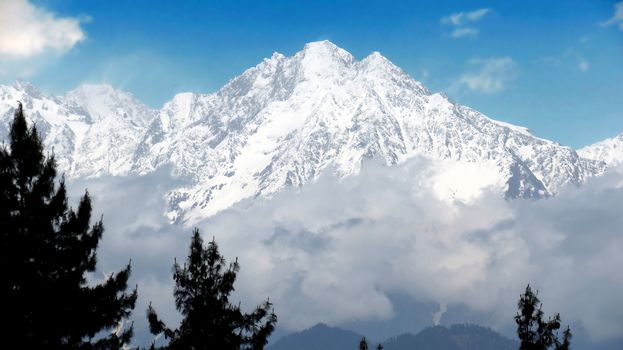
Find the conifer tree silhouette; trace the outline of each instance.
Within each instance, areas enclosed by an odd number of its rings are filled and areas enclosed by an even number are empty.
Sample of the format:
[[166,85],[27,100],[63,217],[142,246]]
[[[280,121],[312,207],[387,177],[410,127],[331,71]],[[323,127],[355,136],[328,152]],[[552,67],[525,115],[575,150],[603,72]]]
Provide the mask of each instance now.
[[277,322],[277,318],[272,309],[272,304],[268,300],[249,314],[242,313],[239,305],[232,305],[229,300],[229,295],[234,289],[234,284],[239,267],[237,260],[226,267],[225,259],[220,255],[214,238],[205,249],[198,229],[194,229],[186,264],[181,266],[175,261],[173,276],[175,283],[174,295],[176,307],[184,317],[178,329],[170,329],[160,320],[151,305],[146,312],[152,334],[162,334],[170,340],[165,349],[203,349],[236,350],[242,349],[257,350],[263,349]]
[[77,211],[68,208],[66,188],[63,178],[56,187],[56,168],[53,156],[44,157],[42,144],[35,126],[28,128],[20,102],[10,129],[10,145],[0,147],[0,275],[1,311],[0,337],[25,349],[117,349],[130,340],[133,331],[132,326],[111,332],[125,318],[129,316],[135,304],[137,291],[126,293],[127,283],[130,273],[130,263],[118,273],[110,275],[103,284],[87,285],[86,274],[96,270],[96,250],[104,229],[101,220],[90,226],[91,202],[88,192],[80,199]]
[[365,337],[363,337],[360,342],[359,345],[359,350],[368,350],[368,345]]
[[558,339],[558,331],[561,322],[560,315],[556,314],[547,320],[543,320],[544,315],[541,309],[542,304],[530,286],[529,284],[526,288],[525,293],[521,295],[518,304],[518,312],[515,318],[517,325],[517,331],[520,342],[520,350],[544,350],[552,348],[558,350],[568,350],[570,346],[570,340],[572,336],[569,327],[564,331],[562,341]]

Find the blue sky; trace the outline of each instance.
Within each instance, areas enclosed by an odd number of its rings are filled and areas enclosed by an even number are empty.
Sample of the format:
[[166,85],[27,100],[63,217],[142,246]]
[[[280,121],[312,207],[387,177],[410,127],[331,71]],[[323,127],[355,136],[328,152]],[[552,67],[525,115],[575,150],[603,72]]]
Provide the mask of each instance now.
[[18,79],[30,81],[47,92],[60,94],[85,82],[105,82],[132,93],[152,107],[159,107],[176,93],[184,91],[213,92],[234,77],[276,51],[290,55],[301,49],[306,42],[328,39],[360,58],[377,50],[432,90],[446,92],[451,98],[497,119],[528,127],[538,136],[579,147],[623,132],[623,2],[586,0],[544,1],[261,1],[157,1],[1,0],[0,37],[0,83],[9,84]]

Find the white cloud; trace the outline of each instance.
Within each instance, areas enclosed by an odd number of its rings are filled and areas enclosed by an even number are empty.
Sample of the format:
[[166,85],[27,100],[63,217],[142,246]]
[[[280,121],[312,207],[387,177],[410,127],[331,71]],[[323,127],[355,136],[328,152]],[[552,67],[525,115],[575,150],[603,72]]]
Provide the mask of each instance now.
[[441,24],[447,24],[455,26],[460,26],[468,22],[476,22],[483,18],[486,14],[490,12],[491,10],[487,8],[484,8],[469,12],[462,12],[454,13],[448,16],[443,17],[441,20]]
[[388,296],[393,293],[406,294],[419,301],[432,301],[442,304],[466,304],[472,311],[489,313],[501,324],[512,323],[518,293],[530,281],[537,286],[548,309],[561,312],[565,323],[580,322],[596,337],[618,336],[623,324],[623,301],[618,297],[623,290],[623,280],[614,279],[623,258],[617,251],[623,248],[623,238],[619,233],[623,222],[617,210],[623,203],[623,189],[620,185],[621,173],[599,180],[579,190],[575,189],[547,201],[506,201],[495,192],[467,205],[440,201],[425,182],[437,165],[423,160],[415,160],[393,168],[372,164],[364,167],[362,175],[342,180],[327,176],[300,191],[284,193],[248,209],[236,208],[200,224],[206,235],[215,234],[229,256],[238,255],[242,265],[240,290],[245,299],[257,302],[269,294],[278,304],[283,327],[302,328],[321,321],[335,323],[356,319],[390,318],[395,312]]
[[623,31],[623,1],[619,2],[614,4],[614,13],[612,17],[606,21],[601,23],[604,26],[617,25],[619,29]]
[[591,67],[591,63],[585,56],[583,52],[573,47],[570,47],[561,54],[543,57],[540,62],[542,62],[555,67],[564,67],[567,69],[576,69],[583,73],[585,73],[589,71]]
[[491,11],[491,10],[487,8],[484,8],[469,12],[462,12],[454,13],[448,16],[443,17],[440,21],[442,24],[454,26],[455,28],[451,34],[451,37],[456,38],[475,38],[479,35],[479,30],[472,27],[466,25],[469,23],[473,23],[478,21],[482,19],[485,15]]
[[578,64],[578,69],[579,67],[580,71],[585,72],[589,70],[590,66],[589,62],[587,60],[583,59],[582,58]]
[[30,58],[47,52],[62,53],[84,40],[86,36],[80,26],[80,19],[69,17],[60,18],[42,8],[37,7],[25,0],[14,0],[6,1],[2,0],[0,4],[0,57],[15,59]]
[[468,27],[460,27],[462,28],[457,28],[452,32],[451,36],[455,38],[459,38],[466,37],[474,38],[478,36],[479,32],[479,30],[474,28]]
[[457,83],[459,87],[463,86],[472,91],[487,93],[494,93],[504,90],[509,82],[513,80],[516,76],[516,63],[509,57],[500,57],[502,58],[479,59],[472,59],[469,64],[480,67],[479,71],[469,72],[461,75]]
[[[275,303],[280,328],[299,329],[321,322],[333,324],[354,320],[389,319],[396,313],[389,295],[400,294],[421,302],[445,305],[465,305],[471,312],[488,315],[489,325],[496,327],[512,327],[517,297],[529,281],[538,288],[548,314],[560,311],[564,323],[580,324],[595,338],[618,337],[623,326],[623,279],[618,278],[623,261],[622,215],[623,199],[622,172],[616,172],[594,180],[582,188],[572,188],[551,199],[539,201],[506,201],[497,193],[485,194],[469,204],[454,203],[439,199],[427,181],[438,165],[420,158],[389,168],[373,163],[364,164],[361,175],[342,179],[327,175],[297,191],[282,192],[271,199],[242,204],[197,224],[205,238],[215,236],[223,254],[230,260],[237,256],[241,265],[234,301],[241,299],[246,310],[268,297]],[[174,323],[179,317],[172,307],[171,263],[186,257],[191,228],[169,225],[164,220],[163,183],[170,181],[165,173],[141,178],[104,178],[88,180],[89,188],[94,197],[94,217],[103,212],[106,229],[98,256],[103,271],[116,271],[131,257],[133,264],[133,283],[139,283],[139,302],[135,311],[135,330],[143,333],[147,328],[143,311],[150,300],[167,321]],[[72,183],[69,188],[79,192],[84,184]]]

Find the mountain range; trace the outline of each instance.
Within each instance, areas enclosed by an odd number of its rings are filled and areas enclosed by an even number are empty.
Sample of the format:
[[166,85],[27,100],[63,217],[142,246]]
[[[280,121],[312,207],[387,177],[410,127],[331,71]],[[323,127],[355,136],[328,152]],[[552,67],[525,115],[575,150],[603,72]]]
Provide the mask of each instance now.
[[[389,339],[381,343],[384,350],[497,350],[514,350],[518,348],[517,342],[504,337],[488,328],[474,325],[453,325],[449,327],[439,326],[427,327],[415,335],[408,333]],[[328,326],[324,324],[317,324],[311,328],[285,336],[269,346],[266,350],[336,350],[359,349],[359,343],[363,336],[355,332]],[[377,349],[377,344],[368,341],[368,349]]]
[[390,167],[419,156],[436,163],[439,171],[429,179],[438,196],[449,201],[470,201],[486,190],[494,190],[508,198],[538,198],[554,195],[566,186],[577,186],[623,161],[623,134],[577,151],[561,144],[534,136],[528,129],[494,120],[473,109],[454,102],[442,93],[433,93],[377,52],[360,60],[328,41],[310,42],[299,52],[289,57],[276,53],[233,79],[213,94],[180,93],[158,110],[148,107],[130,94],[105,85],[84,85],[62,96],[47,95],[28,83],[17,82],[12,86],[0,86],[0,135],[5,139],[18,100],[23,103],[26,115],[37,127],[48,149],[52,149],[60,169],[70,178],[144,175],[169,166],[173,176],[189,179],[166,194],[167,216],[172,222],[192,222],[215,214],[247,198],[269,197],[287,188],[304,186],[328,170],[341,177],[358,174],[365,159],[377,159]]

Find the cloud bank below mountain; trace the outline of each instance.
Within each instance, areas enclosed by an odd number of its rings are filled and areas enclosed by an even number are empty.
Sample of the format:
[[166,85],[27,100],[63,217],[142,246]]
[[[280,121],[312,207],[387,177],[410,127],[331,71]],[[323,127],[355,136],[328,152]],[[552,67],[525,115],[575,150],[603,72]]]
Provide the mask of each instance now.
[[[564,323],[581,324],[595,340],[618,337],[623,326],[623,280],[619,279],[623,245],[623,169],[614,170],[580,188],[570,188],[553,198],[537,201],[501,199],[498,194],[484,195],[469,204],[439,200],[426,183],[435,166],[424,159],[414,159],[394,168],[366,162],[360,175],[341,179],[328,174],[301,189],[279,193],[272,198],[243,202],[197,225],[206,238],[215,237],[224,255],[231,260],[238,256],[241,266],[236,295],[248,308],[268,297],[275,303],[281,326],[290,329],[301,329],[322,321],[333,324],[357,320],[388,319],[395,313],[389,295],[403,294],[421,302],[447,304],[464,304],[473,312],[490,314],[491,326],[498,328],[512,325],[517,297],[528,282],[538,288],[547,313],[561,312]],[[104,272],[115,271],[132,257],[134,279],[139,286],[140,301],[135,313],[137,332],[146,327],[143,312],[149,300],[173,322],[178,320],[172,306],[170,269],[174,258],[184,259],[192,228],[169,224],[162,214],[165,207],[163,179],[170,177],[165,170],[145,177],[93,179],[71,183],[74,192],[87,186],[95,198],[95,213],[103,212],[106,229],[100,252],[100,267]]]

